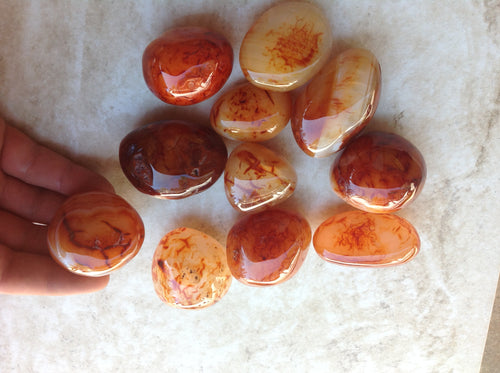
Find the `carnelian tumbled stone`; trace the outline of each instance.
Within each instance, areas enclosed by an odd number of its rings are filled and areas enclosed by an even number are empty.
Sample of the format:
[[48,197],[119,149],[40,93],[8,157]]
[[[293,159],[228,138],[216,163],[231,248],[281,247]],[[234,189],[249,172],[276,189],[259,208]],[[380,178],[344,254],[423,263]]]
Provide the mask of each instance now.
[[269,9],[259,17],[244,37],[240,49],[239,60],[242,71],[247,79],[253,84],[264,89],[278,91],[290,91],[304,84],[318,72],[328,59],[332,44],[332,33],[327,19],[319,8],[307,2],[283,2]]
[[221,135],[231,139],[242,141],[257,142],[268,140],[276,136],[287,124],[291,115],[292,102],[290,93],[286,92],[276,92],[263,90],[247,82],[237,86],[223,94],[213,106],[210,115],[211,124],[215,131]]
[[231,45],[222,35],[200,27],[184,27],[169,30],[160,37],[150,43],[144,52],[142,61],[144,78],[149,89],[159,98],[168,103],[176,105],[191,105],[202,101],[210,97],[220,90],[227,80],[232,70],[233,62],[233,53]]
[[48,228],[47,239],[50,253],[54,260],[69,271],[77,274],[94,277],[106,275],[129,262],[139,251],[142,245],[145,235],[143,222],[135,209],[122,198],[117,195],[103,192],[91,192],[75,195],[66,200],[55,214]]
[[165,199],[181,199],[203,191],[215,183],[223,171],[227,158],[227,150],[221,138],[210,128],[182,121],[172,120],[154,123],[137,129],[128,134],[121,142],[119,154],[120,163],[124,173],[131,183],[141,192]]
[[221,299],[228,291],[232,281],[231,273],[228,266],[224,247],[213,238],[202,232],[189,228],[179,228],[170,232],[162,238],[154,254],[152,266],[152,276],[155,290],[160,299],[167,304],[179,308],[202,308],[212,305]]
[[367,50],[361,49],[350,49],[340,54],[326,65],[311,81],[297,99],[291,125],[295,139],[300,148],[308,155],[314,157],[326,157],[340,150],[357,134],[366,126],[375,113],[379,101],[381,82],[381,75],[380,66],[375,56]]
[[423,157],[418,149],[407,140],[396,134],[375,131],[368,133],[357,138],[350,143],[335,160],[332,167],[330,177],[333,190],[348,203],[355,207],[368,212],[384,213],[397,211],[417,197],[423,187],[426,176],[426,167]]
[[281,210],[267,210],[254,214],[245,216],[232,227],[227,238],[226,248],[229,267],[234,277],[241,282],[247,285],[261,286],[277,284],[289,279],[297,273],[306,257],[311,237],[311,230],[307,221],[301,215]]
[[322,223],[315,232],[313,238],[313,245],[320,257],[327,261],[335,263],[356,266],[385,266],[399,264],[409,261],[417,254],[420,248],[420,241],[417,231],[409,222],[398,216],[390,214],[374,214],[361,211],[347,211],[333,216]]
[[243,143],[234,149],[231,153],[226,164],[224,175],[224,181],[226,196],[233,207],[242,212],[255,211],[278,204],[291,196],[297,183],[297,175],[290,163],[276,153],[260,144],[252,143]]

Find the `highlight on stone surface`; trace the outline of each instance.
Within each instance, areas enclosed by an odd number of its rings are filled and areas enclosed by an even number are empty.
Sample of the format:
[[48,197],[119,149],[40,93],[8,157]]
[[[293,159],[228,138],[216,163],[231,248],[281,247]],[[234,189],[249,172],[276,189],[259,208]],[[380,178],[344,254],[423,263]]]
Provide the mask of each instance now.
[[353,140],[334,161],[330,176],[332,188],[345,201],[355,207],[368,212],[385,213],[397,211],[415,199],[423,187],[426,177],[426,166],[422,155],[416,147],[401,136],[391,133],[375,131],[363,135]]
[[227,161],[224,173],[224,183],[227,199],[235,209],[242,212],[257,211],[278,204],[291,196],[297,183],[297,175],[291,164],[279,155],[262,145],[254,143],[243,143],[232,151]]
[[121,142],[119,154],[120,163],[124,173],[135,188],[144,193],[163,199],[178,199],[185,198],[209,188],[220,176],[224,169],[227,158],[227,150],[221,138],[210,128],[183,121],[171,120],[154,123],[137,129],[128,134]]
[[340,54],[326,65],[312,80],[301,93],[296,101],[291,125],[295,139],[300,148],[308,155],[314,157],[324,157],[329,156],[343,148],[348,142],[366,126],[375,113],[379,100],[381,85],[381,72],[379,63],[374,55],[366,49],[349,49]]
[[333,216],[322,223],[316,230],[313,237],[313,246],[320,257],[327,261],[339,264],[373,267],[400,264],[408,261],[416,255],[420,248],[420,241],[417,231],[409,222],[398,216],[390,214],[374,214],[361,211],[347,211]]
[[134,208],[118,195],[102,192],[91,192],[73,195],[65,201],[56,213],[48,227],[47,239],[50,253],[54,260],[63,267],[76,274],[94,277],[103,276],[121,267],[131,260],[140,251],[145,235],[144,226],[141,218]]
[[235,87],[229,90],[222,95],[213,106],[210,115],[211,124],[215,131],[221,135],[234,140],[253,142],[258,142],[268,140],[276,136],[287,124],[290,119],[292,103],[291,96],[288,92],[280,92],[266,91],[246,82]]
[[201,27],[183,27],[169,30],[148,45],[144,52],[142,62],[144,79],[150,90],[160,99],[170,104],[179,105],[192,105],[207,99],[220,90],[227,80],[232,70],[233,62],[233,53],[231,45],[222,35]]
[[279,284],[289,279],[297,273],[306,257],[311,237],[311,230],[307,221],[300,215],[286,211],[273,209],[245,216],[232,227],[228,235],[226,245],[228,264],[233,276],[241,282],[247,285],[262,286]]
[[245,36],[242,42],[239,55],[240,66],[246,78],[253,84],[263,89],[279,91],[290,91],[304,84],[318,72],[328,59],[331,51],[332,41],[332,33],[328,22],[321,9],[308,2],[282,2],[263,13],[255,22]]
[[152,276],[155,290],[160,299],[167,304],[179,308],[191,309],[208,307],[221,299],[228,291],[232,281],[231,273],[228,267],[225,250],[223,246],[213,238],[202,232],[189,228],[184,227],[173,230],[162,238],[154,254],[152,266]]

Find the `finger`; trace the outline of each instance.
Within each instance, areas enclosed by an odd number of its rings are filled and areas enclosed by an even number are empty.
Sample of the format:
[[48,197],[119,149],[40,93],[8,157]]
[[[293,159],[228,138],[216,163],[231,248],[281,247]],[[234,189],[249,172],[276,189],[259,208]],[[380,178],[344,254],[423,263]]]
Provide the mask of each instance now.
[[94,278],[81,276],[73,274],[59,266],[48,256],[13,251],[4,245],[0,245],[0,293],[8,294],[31,295],[68,295],[94,292],[103,289],[109,283],[109,276],[98,277]]
[[35,142],[26,135],[14,128],[6,125],[3,137],[3,145],[2,156],[0,160],[0,165],[4,172],[25,182],[55,191],[62,194],[67,195],[94,190],[100,190],[110,192],[114,192],[112,185],[102,176],[74,163],[68,159]]
[[48,224],[57,210],[67,197],[43,188],[32,186],[12,177],[4,175],[0,175],[0,206],[4,209],[33,222]]
[[48,255],[47,232],[47,226],[34,225],[33,223],[6,211],[0,210],[0,243],[13,249],[13,250]]

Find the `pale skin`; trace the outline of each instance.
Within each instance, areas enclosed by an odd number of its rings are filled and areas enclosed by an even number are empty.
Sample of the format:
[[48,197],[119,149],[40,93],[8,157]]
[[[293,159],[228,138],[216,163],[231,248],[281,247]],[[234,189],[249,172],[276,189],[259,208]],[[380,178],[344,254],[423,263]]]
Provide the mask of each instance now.
[[81,166],[37,143],[17,129],[8,125],[0,117],[0,293],[26,295],[65,295],[94,292],[103,288],[108,284],[109,276],[93,278],[75,275],[59,266],[50,256],[46,239],[47,225],[58,208],[69,195],[94,190],[114,192],[112,185],[103,177]]

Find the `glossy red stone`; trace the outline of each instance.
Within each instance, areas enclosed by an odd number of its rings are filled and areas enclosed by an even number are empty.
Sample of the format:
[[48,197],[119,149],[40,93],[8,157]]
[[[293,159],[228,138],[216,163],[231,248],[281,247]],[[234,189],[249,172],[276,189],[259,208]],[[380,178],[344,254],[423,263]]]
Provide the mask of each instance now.
[[184,27],[169,30],[160,37],[150,43],[144,52],[142,61],[144,78],[149,89],[160,99],[170,104],[179,105],[192,105],[207,99],[220,90],[227,80],[232,70],[233,62],[233,53],[231,45],[223,36],[207,29],[198,27]]
[[119,154],[120,163],[124,173],[129,180],[139,191],[159,198],[170,199],[178,199],[185,198],[209,188],[220,176],[224,169],[227,158],[227,151],[224,143],[220,137],[210,128],[186,122],[173,120],[154,123],[137,129],[128,134],[121,142]]
[[321,258],[327,261],[339,264],[374,267],[400,264],[408,261],[416,255],[420,248],[420,241],[417,231],[409,222],[398,216],[390,214],[375,214],[362,211],[347,211],[333,216],[322,223],[315,232],[313,238],[313,244],[316,251]]
[[333,190],[348,203],[355,207],[368,212],[384,213],[397,211],[415,199],[423,187],[426,177],[426,166],[422,155],[416,147],[401,136],[390,133],[376,131],[360,136],[352,141],[335,160],[331,170],[331,182]]
[[289,279],[297,273],[306,257],[311,237],[311,230],[307,221],[301,215],[281,210],[266,210],[255,214],[245,216],[232,227],[228,235],[226,245],[228,264],[233,276],[241,282],[247,285],[259,286],[274,285]]
[[90,193],[77,194],[67,199],[58,210],[49,225],[47,238],[50,253],[54,260],[69,271],[77,274],[94,277],[105,275],[121,267],[131,260],[139,251],[142,245],[145,233],[143,222],[136,210],[122,198],[117,195],[103,192],[88,192]]

